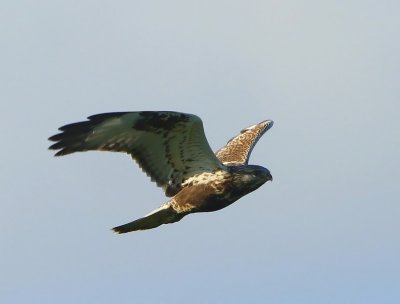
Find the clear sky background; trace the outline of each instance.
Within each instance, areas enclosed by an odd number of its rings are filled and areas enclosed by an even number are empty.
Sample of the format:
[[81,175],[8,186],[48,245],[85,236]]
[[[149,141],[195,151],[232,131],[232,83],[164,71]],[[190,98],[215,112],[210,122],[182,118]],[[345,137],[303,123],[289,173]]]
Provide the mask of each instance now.
[[[341,303],[400,303],[400,126],[400,34],[399,1],[313,1],[309,0],[261,1],[2,1],[0,12],[0,108],[1,112],[0,187],[0,303]],[[216,150],[243,128],[265,119],[273,119],[276,125],[259,141],[249,162],[270,168],[274,180],[226,209],[214,213],[190,215],[177,224],[163,226],[150,231],[115,236],[109,229],[142,216],[167,201],[163,194],[126,155],[96,152],[76,154],[54,159],[47,140],[60,126],[103,111],[172,110],[198,114],[202,118],[210,145]]]

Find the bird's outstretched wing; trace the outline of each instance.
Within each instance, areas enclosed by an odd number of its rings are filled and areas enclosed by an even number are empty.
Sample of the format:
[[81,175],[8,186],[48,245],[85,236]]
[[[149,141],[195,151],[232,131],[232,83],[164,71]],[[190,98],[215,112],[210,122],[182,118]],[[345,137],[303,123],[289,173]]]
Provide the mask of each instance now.
[[60,156],[82,151],[95,150],[125,152],[131,155],[137,162],[144,172],[164,190],[167,196],[173,196],[181,189],[181,185],[187,178],[202,172],[213,172],[223,166],[212,151],[205,136],[202,122],[200,118],[194,115],[175,112],[161,112],[145,111],[143,112],[120,112],[99,114],[88,117],[87,121],[68,124],[58,129],[62,132],[49,138],[49,140],[57,142],[49,148],[58,151],[55,155]]
[[264,133],[272,127],[274,121],[268,120],[262,122],[242,130],[240,134],[228,141],[226,145],[216,152],[217,158],[225,165],[231,166],[236,165],[242,165],[247,164],[252,150],[259,139]]

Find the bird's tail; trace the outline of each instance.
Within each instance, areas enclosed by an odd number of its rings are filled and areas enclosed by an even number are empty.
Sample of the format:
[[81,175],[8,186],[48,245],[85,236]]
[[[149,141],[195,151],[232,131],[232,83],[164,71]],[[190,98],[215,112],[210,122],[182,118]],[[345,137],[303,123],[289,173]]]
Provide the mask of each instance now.
[[185,214],[179,213],[175,211],[169,203],[167,203],[145,216],[129,223],[116,227],[112,229],[115,233],[120,234],[129,232],[133,231],[150,229],[155,228],[163,224],[173,223],[178,221],[182,219]]

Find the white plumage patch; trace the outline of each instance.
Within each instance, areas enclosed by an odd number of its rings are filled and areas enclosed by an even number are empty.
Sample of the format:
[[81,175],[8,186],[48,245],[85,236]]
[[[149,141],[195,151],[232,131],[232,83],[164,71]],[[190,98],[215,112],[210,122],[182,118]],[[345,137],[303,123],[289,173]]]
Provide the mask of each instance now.
[[192,186],[204,184],[209,184],[217,182],[222,181],[230,174],[225,171],[221,170],[212,173],[208,172],[204,172],[200,174],[197,174],[187,179],[181,186],[185,186],[194,185]]

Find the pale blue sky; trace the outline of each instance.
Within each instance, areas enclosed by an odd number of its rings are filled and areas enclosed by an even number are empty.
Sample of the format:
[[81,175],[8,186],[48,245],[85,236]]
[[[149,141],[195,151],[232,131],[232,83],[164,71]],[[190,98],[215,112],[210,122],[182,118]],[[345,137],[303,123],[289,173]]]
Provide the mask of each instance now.
[[[0,230],[0,303],[305,303],[400,303],[400,197],[399,193],[400,169],[400,83],[400,5],[398,1],[218,1],[3,1],[0,11],[0,100],[2,140],[0,171]],[[179,223],[144,232],[115,235],[108,229],[144,215],[167,200],[162,193],[125,154],[83,153],[55,159],[49,151],[47,137],[54,134],[59,126],[97,113],[129,110],[172,110],[198,114],[202,118],[210,145],[216,150],[244,127],[269,118],[275,121],[274,127],[260,140],[249,162],[269,167],[275,180],[226,209],[213,213],[188,216]]]

